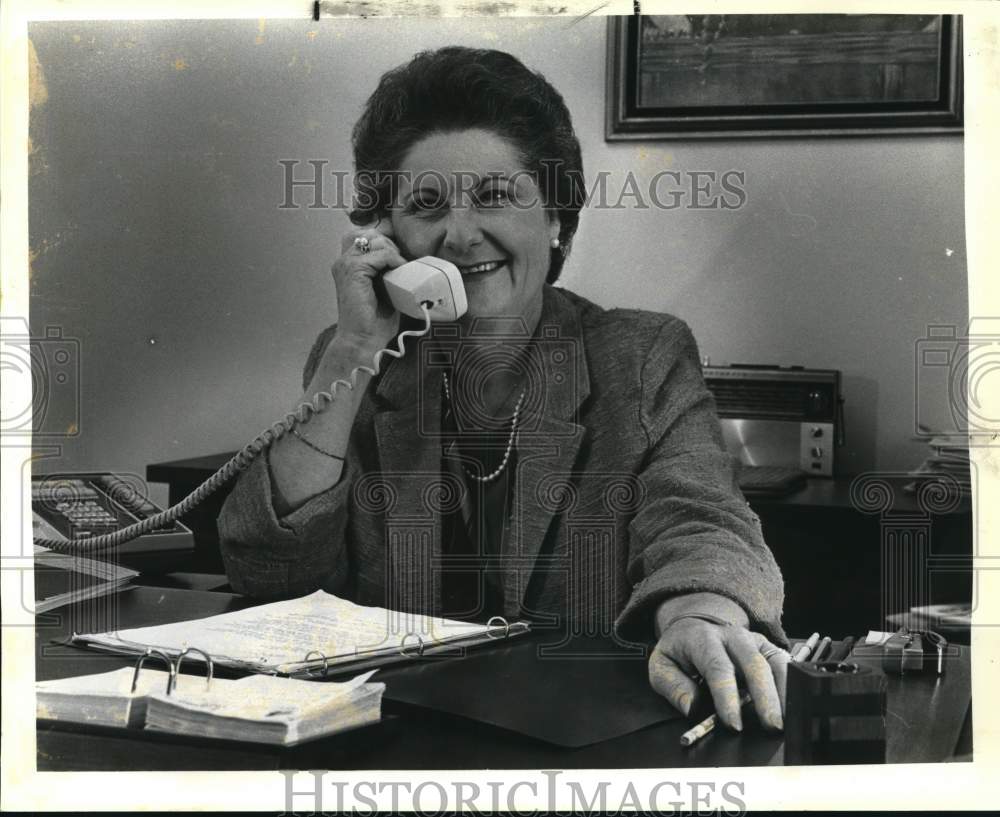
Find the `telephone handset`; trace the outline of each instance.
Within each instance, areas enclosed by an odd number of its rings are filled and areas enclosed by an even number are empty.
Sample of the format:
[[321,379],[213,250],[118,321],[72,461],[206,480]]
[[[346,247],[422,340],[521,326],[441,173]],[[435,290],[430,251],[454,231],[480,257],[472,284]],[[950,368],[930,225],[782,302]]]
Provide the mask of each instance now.
[[467,300],[460,272],[456,266],[450,262],[431,256],[426,256],[405,264],[385,274],[381,279],[390,299],[398,311],[411,317],[424,318],[423,304],[429,304],[430,321],[454,321],[467,311]]
[[424,329],[403,331],[398,336],[399,351],[384,348],[375,354],[372,367],[359,366],[352,370],[349,381],[341,379],[331,384],[330,391],[319,392],[256,437],[212,476],[179,503],[161,512],[150,515],[138,522],[108,533],[68,539],[41,537],[33,539],[36,544],[59,553],[76,553],[104,551],[170,525],[190,511],[217,489],[248,468],[252,461],[277,440],[325,409],[335,398],[338,387],[355,389],[358,372],[363,371],[375,376],[379,373],[383,355],[399,358],[405,355],[405,338],[425,336],[430,330],[432,321],[454,321],[467,311],[467,301],[460,271],[453,263],[431,256],[425,256],[405,264],[385,274],[381,279],[392,303],[399,312],[425,321]]

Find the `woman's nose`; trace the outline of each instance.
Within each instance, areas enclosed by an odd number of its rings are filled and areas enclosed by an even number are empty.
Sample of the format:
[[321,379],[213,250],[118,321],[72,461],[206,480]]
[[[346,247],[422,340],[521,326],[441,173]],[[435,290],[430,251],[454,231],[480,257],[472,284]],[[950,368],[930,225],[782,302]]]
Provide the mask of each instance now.
[[451,253],[457,256],[462,256],[469,249],[481,243],[483,239],[481,230],[474,209],[467,204],[463,206],[452,207],[445,221],[445,232],[443,242],[444,247]]

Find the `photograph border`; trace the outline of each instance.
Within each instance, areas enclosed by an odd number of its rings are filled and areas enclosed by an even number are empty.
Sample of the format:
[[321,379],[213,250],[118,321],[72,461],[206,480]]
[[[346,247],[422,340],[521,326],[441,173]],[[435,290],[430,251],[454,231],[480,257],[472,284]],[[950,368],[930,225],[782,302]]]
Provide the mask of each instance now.
[[[315,805],[321,785],[331,796],[343,786],[372,785],[373,778],[391,791],[378,790],[377,805],[387,808],[399,785],[430,785],[442,779],[462,785],[482,777],[474,772],[388,771],[380,775],[347,771],[322,779],[323,771],[231,772],[38,773],[35,767],[35,711],[24,702],[32,699],[34,682],[32,620],[15,604],[21,576],[14,566],[23,546],[30,548],[29,526],[21,524],[31,506],[23,490],[28,483],[23,467],[32,455],[25,438],[2,445],[4,543],[2,656],[4,668],[3,763],[0,797],[4,809],[61,810],[160,808],[265,810]],[[815,808],[822,787],[825,808],[901,809],[968,808],[995,798],[1000,708],[989,705],[997,699],[989,657],[1000,652],[1000,629],[987,623],[998,620],[997,589],[1000,549],[994,552],[1000,520],[1000,504],[980,503],[981,514],[975,519],[976,547],[973,570],[983,581],[981,604],[975,611],[972,630],[974,699],[975,756],[972,762],[893,767],[878,765],[821,768],[742,767],[687,769],[618,770],[615,793],[634,792],[635,785],[664,783],[705,787],[704,779],[738,787],[747,807]],[[28,101],[26,20],[224,18],[293,17],[308,4],[265,3],[231,6],[216,0],[195,8],[185,0],[170,5],[128,6],[117,0],[54,3],[50,0],[12,0],[3,7],[3,154],[0,172],[6,207],[2,208],[3,315],[27,315],[28,278],[27,201],[27,119]],[[966,133],[964,183],[970,314],[1000,316],[1000,289],[991,270],[999,250],[993,192],[1000,177],[1000,161],[989,134],[997,135],[1000,88],[994,79],[1000,66],[1000,16],[994,3],[948,2],[934,7],[919,1],[906,11],[960,9],[966,13]],[[986,497],[997,482],[1000,448],[995,437],[976,452],[983,467],[973,488]],[[512,782],[508,806],[529,809],[543,803],[518,776],[496,774]],[[405,16],[407,11],[382,3],[345,4],[340,16]],[[18,405],[31,389],[30,379],[4,371],[3,404]],[[563,16],[613,13],[611,8],[573,1]],[[542,770],[532,780],[542,785],[561,773],[565,779],[593,780],[593,774]],[[979,396],[996,406],[1000,391],[988,384]],[[844,0],[841,10],[867,10],[856,0]],[[426,6],[409,6],[409,14]],[[694,807],[708,806],[703,798]]]

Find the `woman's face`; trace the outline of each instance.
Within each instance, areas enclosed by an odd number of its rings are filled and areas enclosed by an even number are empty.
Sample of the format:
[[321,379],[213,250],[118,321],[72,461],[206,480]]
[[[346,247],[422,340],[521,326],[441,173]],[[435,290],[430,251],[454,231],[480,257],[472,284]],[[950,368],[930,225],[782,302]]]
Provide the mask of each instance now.
[[411,259],[431,255],[453,262],[461,271],[468,301],[467,319],[485,316],[523,318],[529,331],[533,331],[541,314],[542,290],[549,267],[551,240],[558,236],[558,219],[545,209],[538,186],[524,168],[514,144],[490,130],[473,129],[431,134],[415,144],[406,155],[401,165],[398,197],[391,216],[393,236],[404,257]]

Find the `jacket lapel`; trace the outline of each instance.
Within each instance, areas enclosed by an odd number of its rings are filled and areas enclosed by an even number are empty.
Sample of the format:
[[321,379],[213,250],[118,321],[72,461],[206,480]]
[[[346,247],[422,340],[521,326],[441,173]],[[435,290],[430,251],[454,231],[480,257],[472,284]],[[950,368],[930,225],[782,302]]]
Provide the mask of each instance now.
[[[374,416],[379,465],[385,488],[391,497],[385,515],[385,526],[386,608],[406,612],[426,612],[440,608],[440,582],[434,570],[441,553],[441,502],[456,490],[453,475],[441,473],[440,417],[441,413],[441,371],[420,366],[425,338],[410,346],[403,358],[395,359],[384,369],[376,388],[376,394],[386,407]],[[410,628],[400,625],[408,633]]]
[[527,587],[555,515],[567,507],[567,492],[573,492],[570,477],[587,430],[577,422],[579,408],[589,395],[590,386],[579,316],[572,303],[556,289],[546,285],[543,296],[543,309],[533,349],[538,376],[531,379],[516,444],[517,464],[511,524],[505,550],[504,581],[505,615],[510,619],[520,617]]

